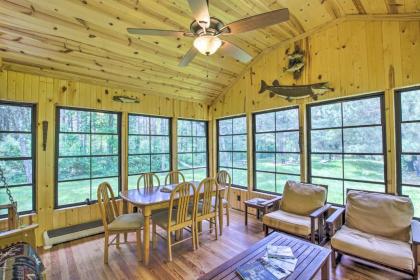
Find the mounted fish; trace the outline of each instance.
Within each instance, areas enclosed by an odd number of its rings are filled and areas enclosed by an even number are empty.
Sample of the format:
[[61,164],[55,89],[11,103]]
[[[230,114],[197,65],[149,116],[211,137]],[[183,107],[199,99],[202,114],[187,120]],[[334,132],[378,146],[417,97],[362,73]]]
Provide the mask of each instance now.
[[299,47],[295,47],[295,49],[293,53],[288,55],[288,68],[284,67],[283,70],[285,72],[293,73],[293,76],[295,80],[299,79],[303,70],[304,64],[304,53]]
[[126,96],[113,96],[113,101],[115,101],[123,103],[140,103],[140,100],[139,102],[138,98]]
[[306,85],[280,85],[279,80],[274,80],[271,86],[267,84],[264,80],[261,80],[261,87],[259,93],[260,94],[266,91],[266,90],[270,91],[270,98],[275,97],[273,96],[278,95],[289,101],[293,99],[299,99],[308,97],[312,97],[313,100],[317,100],[318,96],[330,91],[334,91],[333,88],[328,87],[328,82],[317,83]]

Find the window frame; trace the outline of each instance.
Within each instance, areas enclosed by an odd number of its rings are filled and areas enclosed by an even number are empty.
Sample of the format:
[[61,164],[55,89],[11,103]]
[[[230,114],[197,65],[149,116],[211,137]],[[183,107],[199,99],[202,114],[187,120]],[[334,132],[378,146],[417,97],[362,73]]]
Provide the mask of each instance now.
[[[0,105],[6,105],[20,107],[27,107],[31,108],[31,116],[32,120],[31,125],[31,132],[11,131],[0,131],[0,132],[5,133],[21,133],[30,134],[32,138],[31,141],[31,157],[20,157],[4,158],[0,158],[0,160],[31,160],[32,162],[32,210],[18,212],[22,215],[37,213],[37,199],[36,201],[37,194],[36,192],[37,188],[37,178],[36,174],[37,170],[37,126],[38,121],[37,118],[37,105],[34,103],[18,102],[4,101],[0,100]],[[12,196],[13,194],[13,188],[18,187],[27,186],[27,184],[19,184],[8,187],[12,189]],[[5,214],[0,216],[0,218],[4,218],[8,216]]]
[[[276,152],[278,151],[270,152],[260,152],[258,153],[274,154],[275,162],[275,168],[277,167],[276,162],[276,154],[295,154],[299,155],[300,169],[299,174],[295,174],[282,172],[270,171],[258,171],[260,172],[273,174],[277,177],[277,174],[295,176],[302,177],[302,164],[301,162],[303,150],[302,147],[302,135],[300,123],[300,109],[299,105],[295,105],[291,106],[283,107],[265,111],[261,111],[252,113],[252,135],[253,163],[253,185],[252,190],[258,192],[270,194],[275,195],[281,195],[281,193],[262,190],[257,188],[257,173],[256,162],[257,164],[256,155],[257,154],[256,147],[256,135],[266,133],[273,133],[275,136],[274,144],[276,148],[276,134],[284,132],[298,132],[299,138],[299,152]],[[276,116],[274,119],[274,131],[267,131],[256,133],[256,116],[261,114],[281,112],[284,111],[292,110],[297,108],[298,114],[298,129],[288,130],[276,130]],[[275,189],[277,189],[277,185],[275,185]]]
[[[134,113],[128,113],[127,122],[127,143],[128,143],[130,135],[141,136],[147,136],[151,137],[155,136],[160,137],[165,136],[163,137],[169,136],[169,171],[155,172],[153,173],[162,173],[167,172],[167,173],[171,171],[173,167],[172,160],[173,162],[173,151],[172,147],[173,143],[172,135],[173,137],[172,130],[172,124],[173,118],[169,117],[153,115],[142,114]],[[169,131],[169,135],[141,134],[130,134],[129,127],[129,124],[130,116],[137,116],[150,118],[154,118],[167,119],[169,123],[168,127]],[[131,154],[129,153],[129,149],[127,149],[127,177],[134,176],[138,176],[144,173],[134,174],[130,174],[129,171],[128,164],[128,160],[129,156],[131,156],[146,155],[150,157],[149,161],[150,163],[150,168],[151,166],[151,161],[152,155],[164,155],[168,154],[168,153],[151,153],[151,142],[153,141],[150,141],[149,145],[150,151],[150,153],[144,154]],[[150,131],[150,121],[149,123],[149,133]],[[162,185],[165,182],[161,182]]]
[[[216,138],[217,142],[216,151],[216,159],[217,157],[216,168],[217,172],[218,172],[225,169],[220,169],[220,156],[219,158],[220,150],[220,144],[219,137],[222,136],[230,136],[233,140],[233,136],[241,136],[245,135],[246,137],[246,143],[247,147],[246,151],[232,151],[234,150],[226,151],[221,151],[224,152],[231,153],[232,155],[232,167],[230,167],[230,169],[234,169],[246,171],[247,175],[247,184],[248,186],[244,186],[238,185],[233,183],[233,174],[231,175],[232,179],[232,186],[237,188],[244,189],[248,189],[249,184],[248,179],[248,129],[248,125],[246,124],[246,131],[245,133],[235,134],[235,133],[224,135],[220,135],[219,132],[219,122],[225,120],[232,120],[238,118],[245,118],[246,123],[247,123],[247,118],[246,114],[241,114],[241,115],[225,117],[217,119],[216,122]],[[247,164],[246,168],[239,168],[233,167],[233,153],[236,152],[245,152],[246,154],[247,160]]]
[[[208,128],[209,130],[209,121],[207,120],[190,119],[186,118],[177,118],[176,122],[177,134],[177,156],[176,169],[177,171],[192,170],[198,169],[202,169],[202,167],[186,169],[180,169],[178,168],[179,160],[179,154],[192,154],[192,162],[194,162],[194,156],[193,158],[194,153],[203,153],[201,152],[193,152],[195,151],[187,152],[179,152],[178,145],[178,141],[179,137],[183,137],[198,138],[196,137],[205,138],[206,140],[206,177],[210,176],[209,175],[209,151],[210,147],[209,142],[209,136],[208,138],[209,133]],[[188,136],[182,135],[180,136],[178,133],[178,121],[182,120],[180,121],[200,122],[204,122],[205,124],[205,136]]]
[[[418,188],[420,193],[420,185],[408,184],[403,184],[402,179],[402,171],[401,156],[406,153],[402,152],[402,140],[401,127],[403,123],[419,123],[420,125],[420,120],[408,121],[402,121],[402,115],[401,96],[404,92],[408,92],[413,91],[420,90],[420,86],[411,87],[395,90],[394,92],[395,122],[395,126],[396,160],[396,185],[397,193],[402,196],[404,195],[402,189],[403,185],[414,188]],[[415,155],[420,156],[420,152],[416,153],[407,153],[410,155]],[[413,217],[417,220],[420,220],[420,217]]]
[[[114,114],[117,115],[117,127],[118,149],[118,193],[115,197],[119,198],[119,193],[122,189],[122,160],[121,162],[122,148],[121,134],[122,130],[121,128],[122,122],[122,113],[117,111],[113,111],[97,109],[80,108],[76,107],[62,106],[56,106],[56,110],[55,137],[55,156],[54,154],[55,161],[54,194],[54,209],[60,209],[86,205],[91,205],[97,203],[97,199],[81,202],[62,205],[58,205],[58,183],[59,185],[58,176],[58,162],[60,157],[59,154],[59,146],[60,124],[60,110],[69,110],[89,112],[94,112]],[[69,182],[89,180],[98,179],[102,179],[113,178],[116,176],[111,176],[107,177],[103,177],[95,178],[90,177],[88,178],[71,180],[61,181],[59,182]],[[70,156],[68,157],[78,158],[89,157],[87,158],[102,156],[116,156],[114,155],[98,155],[94,156],[90,155],[84,156]],[[98,134],[109,135],[116,135],[111,133],[98,133]],[[90,131],[89,133],[81,133],[84,134],[89,134],[87,135],[97,134]],[[92,187],[91,190],[92,193]]]
[[[306,138],[307,142],[306,146],[307,150],[306,154],[307,168],[307,181],[312,183],[312,177],[328,180],[342,181],[343,195],[343,204],[339,204],[332,202],[327,202],[331,204],[339,206],[345,205],[346,199],[346,194],[344,184],[345,181],[349,182],[373,184],[379,186],[383,184],[384,186],[384,193],[388,193],[387,185],[388,179],[387,149],[386,128],[386,119],[385,96],[385,92],[378,92],[373,93],[341,98],[330,100],[306,104]],[[341,155],[342,159],[342,178],[327,177],[321,176],[312,176],[311,171],[311,159],[312,151],[311,132],[312,128],[311,117],[311,107],[333,104],[341,103],[341,126],[337,127],[327,127],[313,130],[340,129],[342,133],[341,132],[342,153],[334,152],[316,152],[313,154],[326,154]],[[376,181],[372,181],[349,179],[345,179],[344,156],[347,155],[374,155],[383,156],[384,164],[384,179],[383,183]],[[381,125],[382,139],[382,154],[378,153],[344,153],[344,135],[343,130],[347,128],[376,127]],[[343,126],[343,116],[342,103],[349,101],[353,101],[366,99],[379,97],[380,102],[381,120],[381,124],[377,125],[369,125]]]

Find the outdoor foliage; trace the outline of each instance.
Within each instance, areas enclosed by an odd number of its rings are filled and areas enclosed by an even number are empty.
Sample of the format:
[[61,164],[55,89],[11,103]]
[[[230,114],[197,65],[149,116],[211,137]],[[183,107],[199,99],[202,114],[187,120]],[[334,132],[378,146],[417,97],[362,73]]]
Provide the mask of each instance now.
[[243,187],[247,187],[247,140],[246,117],[237,117],[235,118],[224,119],[218,121],[218,149],[219,153],[218,158],[218,170],[225,170],[229,172],[232,180],[232,184]]
[[161,183],[163,183],[166,173],[170,171],[170,161],[170,119],[168,118],[153,117],[137,115],[129,115],[129,136],[128,154],[129,189],[136,188],[139,174],[151,172],[157,173],[160,178]]
[[182,171],[186,180],[193,180],[200,181],[207,177],[207,123],[203,121],[182,120],[178,120],[177,126],[178,128],[178,170]]
[[[33,119],[32,120],[33,111],[33,107],[29,106],[6,104],[0,104],[0,167],[3,171],[8,184],[15,200],[18,201],[18,211],[30,211],[34,210],[33,199],[33,151],[32,147],[34,142],[32,131]],[[0,204],[5,204],[10,203],[3,184],[0,183]],[[7,214],[4,212],[0,212],[0,214]]]
[[83,203],[87,200],[96,200],[96,189],[99,184],[104,181],[108,181],[111,185],[116,195],[118,194],[119,186],[119,115],[115,113],[99,112],[93,111],[59,108],[59,115],[57,178],[58,183],[57,190],[57,201],[58,206],[63,206],[71,204]]
[[344,204],[345,197],[347,188],[385,192],[385,170],[383,130],[381,97],[372,97],[347,101],[340,101],[332,103],[310,106],[310,172],[312,182],[328,185],[328,201],[339,204]]
[[282,193],[284,185],[287,180],[291,180],[300,181],[300,155],[299,132],[299,115],[298,108],[282,110],[274,112],[255,114],[255,166],[256,170],[255,179],[255,188],[259,190],[278,193]]

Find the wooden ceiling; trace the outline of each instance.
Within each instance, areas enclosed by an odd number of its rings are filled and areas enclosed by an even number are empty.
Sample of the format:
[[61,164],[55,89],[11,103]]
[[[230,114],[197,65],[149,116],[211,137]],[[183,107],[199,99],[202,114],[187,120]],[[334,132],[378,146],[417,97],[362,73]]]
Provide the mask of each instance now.
[[[138,37],[127,34],[126,27],[135,27],[181,30],[187,30],[193,19],[186,0],[0,0],[0,56],[3,60],[3,67],[14,70],[116,86],[145,93],[204,102],[210,102],[233,82],[246,65],[217,53],[209,58],[199,54],[187,68],[181,68],[177,66],[179,60],[192,44],[193,38],[147,37]],[[227,23],[245,17],[275,9],[287,7],[291,15],[289,22],[234,36],[229,36],[228,40],[243,48],[255,57],[265,49],[341,17],[352,14],[380,14],[413,13],[420,12],[420,0],[229,0],[210,0],[210,14]]]

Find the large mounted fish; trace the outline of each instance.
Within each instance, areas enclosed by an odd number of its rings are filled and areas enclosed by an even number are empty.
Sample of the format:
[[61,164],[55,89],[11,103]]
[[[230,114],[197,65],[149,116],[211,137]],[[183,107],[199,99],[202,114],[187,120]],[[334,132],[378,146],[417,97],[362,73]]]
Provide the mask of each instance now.
[[288,100],[289,101],[293,99],[299,99],[308,97],[312,97],[315,101],[318,95],[322,95],[329,91],[333,91],[334,89],[329,87],[327,82],[316,83],[307,85],[280,85],[279,80],[274,80],[271,86],[267,84],[264,80],[261,80],[261,87],[259,93],[260,94],[266,91],[266,90],[270,91],[270,98],[275,97],[273,96],[278,95]]
[[124,103],[139,103],[140,101],[139,102],[138,98],[134,97],[124,96],[113,96],[113,101]]

